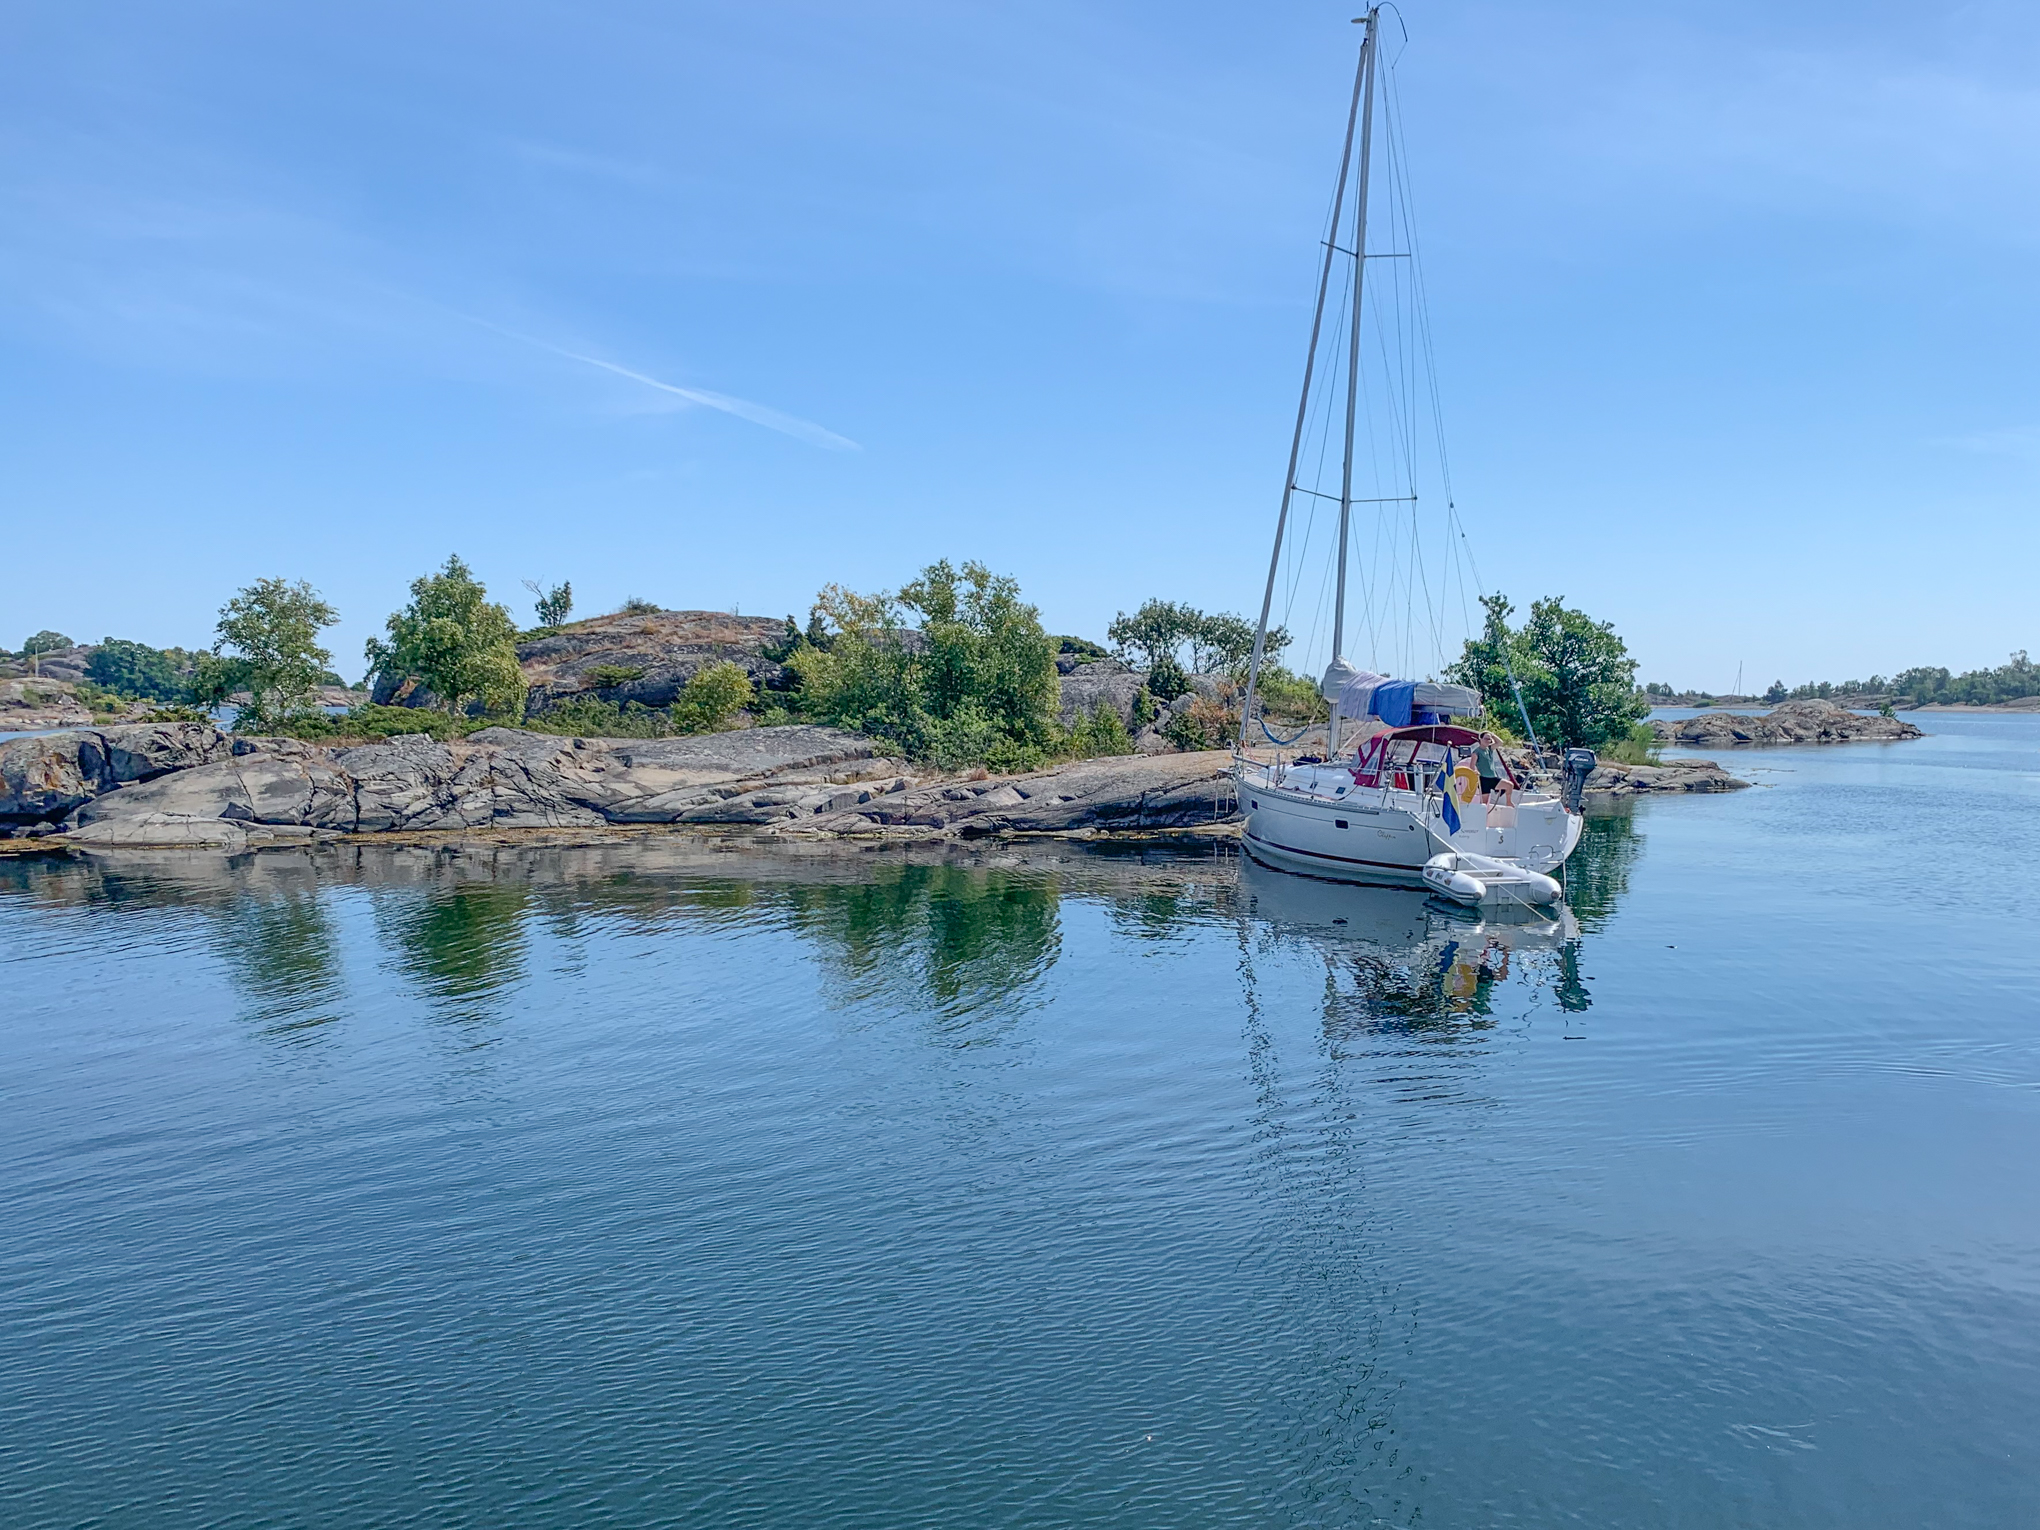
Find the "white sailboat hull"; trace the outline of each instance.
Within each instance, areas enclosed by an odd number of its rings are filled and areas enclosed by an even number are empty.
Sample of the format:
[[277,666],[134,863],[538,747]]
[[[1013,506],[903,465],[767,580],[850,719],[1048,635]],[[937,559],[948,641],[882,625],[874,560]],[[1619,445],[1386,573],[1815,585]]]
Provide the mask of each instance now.
[[1423,883],[1423,866],[1442,851],[1451,850],[1508,862],[1544,875],[1557,869],[1578,844],[1583,822],[1554,796],[1523,796],[1514,807],[1514,824],[1488,824],[1486,811],[1476,803],[1462,813],[1460,830],[1452,832],[1441,817],[1439,798],[1403,789],[1352,786],[1350,771],[1331,766],[1288,769],[1244,763],[1236,770],[1246,846],[1252,854],[1279,866],[1346,880]]

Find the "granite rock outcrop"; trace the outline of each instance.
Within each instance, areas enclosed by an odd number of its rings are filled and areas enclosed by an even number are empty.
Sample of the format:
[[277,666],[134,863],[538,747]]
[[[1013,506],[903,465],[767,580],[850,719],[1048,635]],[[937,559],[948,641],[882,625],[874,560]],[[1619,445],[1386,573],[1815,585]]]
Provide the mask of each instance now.
[[[692,677],[702,669],[724,660],[741,666],[760,689],[781,689],[789,682],[785,669],[765,653],[785,638],[784,620],[705,611],[616,613],[577,622],[516,645],[518,662],[529,690],[527,707],[539,713],[562,701],[587,699],[669,706]],[[413,679],[380,675],[369,698],[378,705],[431,706],[437,701]]]
[[1766,714],[1705,712],[1690,719],[1653,721],[1648,725],[1661,743],[1703,747],[1765,746],[1870,741],[1893,741],[1923,737],[1923,730],[1901,718],[1859,714],[1828,700],[1810,699],[1781,703]]

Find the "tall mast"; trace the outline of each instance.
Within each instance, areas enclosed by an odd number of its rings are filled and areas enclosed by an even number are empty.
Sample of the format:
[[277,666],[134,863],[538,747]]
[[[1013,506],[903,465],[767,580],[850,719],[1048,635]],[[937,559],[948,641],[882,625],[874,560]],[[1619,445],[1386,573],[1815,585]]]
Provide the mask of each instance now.
[[1355,218],[1351,320],[1347,362],[1347,393],[1345,407],[1336,602],[1334,616],[1333,657],[1343,658],[1343,634],[1346,606],[1347,569],[1360,350],[1362,339],[1362,301],[1366,263],[1366,242],[1371,162],[1371,136],[1378,8],[1368,11],[1363,51],[1364,99],[1361,114],[1361,144]]
[[[1372,93],[1372,45],[1375,32],[1376,10],[1360,19],[1366,28],[1356,75],[1316,300],[1304,375],[1262,608],[1250,661],[1248,685],[1242,702],[1239,746],[1244,748],[1261,670],[1287,521],[1294,496],[1302,441],[1305,432],[1316,359],[1348,181],[1356,125],[1365,95],[1370,120]],[[1342,516],[1339,623],[1343,621],[1344,569],[1344,524]],[[1362,202],[1363,228],[1366,176],[1363,141]],[[1348,477],[1350,481],[1351,425],[1348,421]]]
[[[1335,661],[1344,657],[1343,637],[1347,602],[1347,581],[1360,349],[1362,341],[1363,295],[1366,266],[1366,240],[1370,186],[1372,112],[1376,69],[1379,7],[1367,12],[1362,65],[1364,88],[1360,119],[1360,153],[1352,254],[1353,272],[1344,428],[1336,590],[1332,652]],[[1339,701],[1334,698],[1327,730],[1327,758],[1338,756],[1342,719]]]

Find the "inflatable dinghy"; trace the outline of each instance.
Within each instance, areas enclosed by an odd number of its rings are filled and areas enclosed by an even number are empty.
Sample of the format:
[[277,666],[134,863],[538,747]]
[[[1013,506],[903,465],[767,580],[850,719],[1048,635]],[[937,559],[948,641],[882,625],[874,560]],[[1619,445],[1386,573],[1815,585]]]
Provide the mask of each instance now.
[[1487,901],[1509,901],[1534,904],[1555,903],[1563,893],[1558,881],[1510,862],[1467,852],[1447,851],[1431,857],[1422,867],[1421,878],[1430,890],[1459,903],[1472,905]]

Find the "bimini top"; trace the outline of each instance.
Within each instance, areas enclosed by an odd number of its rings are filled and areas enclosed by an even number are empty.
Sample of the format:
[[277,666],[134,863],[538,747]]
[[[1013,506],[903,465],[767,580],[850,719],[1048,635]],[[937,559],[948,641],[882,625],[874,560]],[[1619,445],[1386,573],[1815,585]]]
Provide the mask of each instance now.
[[1321,693],[1328,699],[1338,700],[1342,717],[1376,716],[1391,727],[1407,727],[1413,723],[1438,722],[1449,716],[1474,716],[1482,710],[1479,695],[1469,687],[1428,681],[1398,680],[1354,667],[1344,659],[1334,659],[1322,678]]

